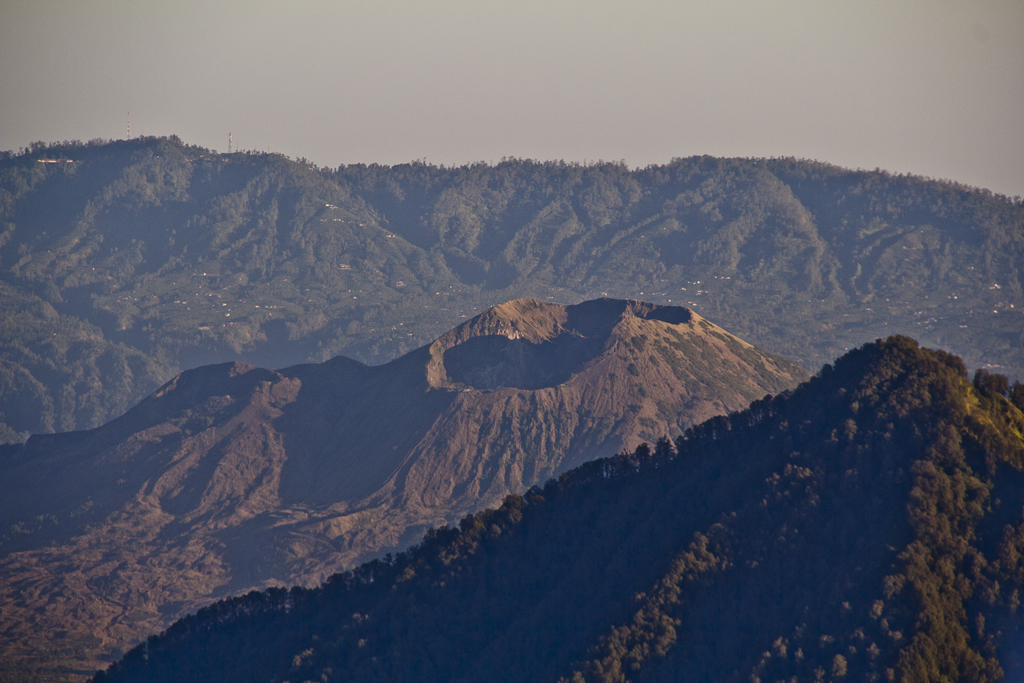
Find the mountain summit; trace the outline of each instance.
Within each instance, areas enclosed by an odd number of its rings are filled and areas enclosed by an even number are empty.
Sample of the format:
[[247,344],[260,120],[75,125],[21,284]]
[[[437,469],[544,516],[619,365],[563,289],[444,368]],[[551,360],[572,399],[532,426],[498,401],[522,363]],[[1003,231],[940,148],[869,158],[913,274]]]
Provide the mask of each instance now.
[[6,650],[77,646],[89,653],[114,652],[216,597],[283,583],[311,585],[373,556],[410,545],[429,527],[453,522],[586,461],[680,432],[713,416],[744,408],[753,400],[794,387],[809,374],[793,363],[756,349],[685,308],[606,298],[567,307],[522,298],[497,306],[451,330],[431,344],[384,365],[371,367],[346,358],[274,371],[234,362],[185,371],[118,419],[91,431],[33,436],[24,446],[6,447],[0,458],[0,519],[8,530],[2,545],[0,601]]

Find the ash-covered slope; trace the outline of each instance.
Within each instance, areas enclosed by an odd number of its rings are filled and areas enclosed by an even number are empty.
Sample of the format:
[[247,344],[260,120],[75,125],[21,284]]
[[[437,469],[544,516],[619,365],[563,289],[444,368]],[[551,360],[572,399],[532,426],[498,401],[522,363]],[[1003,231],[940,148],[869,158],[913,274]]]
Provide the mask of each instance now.
[[270,590],[220,602],[154,636],[96,679],[100,682],[317,681],[519,682],[820,681],[986,682],[1024,677],[1024,636],[1019,603],[1024,584],[1024,398],[1015,390],[1012,404],[993,383],[970,383],[959,357],[919,348],[913,340],[894,336],[850,353],[790,394],[754,403],[748,410],[708,421],[674,442],[587,464],[449,528],[432,531],[412,550],[332,577],[319,589]]
[[239,363],[203,367],[182,374],[117,420],[92,431],[32,437],[23,447],[7,447],[0,459],[0,520],[7,532],[0,547],[0,632],[7,657],[78,646],[78,659],[124,648],[185,612],[220,596],[281,583],[311,585],[382,552],[404,548],[428,527],[449,523],[586,461],[681,431],[712,416],[743,408],[757,398],[795,386],[809,374],[789,362],[756,349],[686,309],[606,299],[565,307],[525,299],[500,305],[450,331],[433,343],[383,366],[370,367],[345,358],[273,371]]

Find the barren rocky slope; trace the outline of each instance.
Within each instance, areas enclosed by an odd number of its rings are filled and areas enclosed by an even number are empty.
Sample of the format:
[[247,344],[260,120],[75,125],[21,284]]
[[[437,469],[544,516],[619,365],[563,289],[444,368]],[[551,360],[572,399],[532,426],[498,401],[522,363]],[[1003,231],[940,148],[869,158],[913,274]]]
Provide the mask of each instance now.
[[98,683],[236,683],[300,681],[359,683],[520,683],[527,680],[572,683],[789,682],[814,683],[983,683],[1024,681],[1024,621],[1019,610],[1024,574],[1024,392],[1007,389],[1005,379],[976,374],[973,384],[961,359],[923,348],[907,337],[890,337],[849,353],[795,390],[690,428],[681,438],[582,465],[527,492],[430,534],[408,551],[335,575],[315,590],[273,588],[218,602],[147,640],[94,680]]
[[711,416],[742,408],[761,396],[791,388],[809,376],[805,369],[754,348],[685,308],[606,299],[566,307],[524,299],[502,304],[448,332],[434,342],[385,365],[370,367],[346,358],[274,371],[235,362],[184,372],[120,418],[92,431],[33,436],[24,446],[6,446],[0,457],[0,521],[7,532],[0,547],[0,631],[5,657],[60,656],[84,673],[186,612],[217,597],[280,583],[314,585],[338,570],[418,540],[426,528],[452,522],[585,461],[680,431]]

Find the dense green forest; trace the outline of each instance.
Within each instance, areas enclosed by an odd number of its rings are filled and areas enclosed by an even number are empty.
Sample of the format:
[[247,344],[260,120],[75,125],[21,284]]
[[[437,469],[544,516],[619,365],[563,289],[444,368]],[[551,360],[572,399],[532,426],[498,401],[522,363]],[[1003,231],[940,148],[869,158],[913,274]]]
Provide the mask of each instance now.
[[762,348],[791,357],[810,370],[867,341],[899,331],[953,351],[970,363],[1016,378],[1024,377],[1024,203],[952,183],[788,159],[689,158],[633,171],[621,163],[580,164],[512,159],[450,168],[422,164],[321,168],[272,153],[217,154],[173,138],[35,144],[22,152],[0,154],[0,438],[15,442],[29,433],[94,427],[116,416],[182,369],[231,359],[275,368],[344,354],[371,364],[386,361],[429,342],[460,321],[502,301],[525,296],[566,304],[606,296],[685,305]]
[[320,589],[271,589],[216,603],[142,643],[94,681],[124,681],[640,681],[987,681],[1024,676],[1024,630],[1019,612],[1024,579],[1024,390],[997,373],[977,372],[972,383],[958,356],[924,349],[907,337],[892,337],[850,352],[793,392],[760,400],[743,412],[712,419],[676,439],[589,463],[484,512],[467,517],[456,527],[430,530],[418,547],[333,576]]

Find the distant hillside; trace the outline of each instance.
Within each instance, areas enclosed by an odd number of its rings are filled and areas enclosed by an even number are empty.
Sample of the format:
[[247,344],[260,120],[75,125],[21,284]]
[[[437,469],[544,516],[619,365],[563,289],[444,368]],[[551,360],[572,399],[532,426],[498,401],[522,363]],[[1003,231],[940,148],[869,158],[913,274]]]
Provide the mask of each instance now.
[[446,169],[422,164],[319,169],[272,154],[218,154],[170,139],[149,138],[100,144],[34,145],[30,152],[0,159],[0,441],[19,441],[25,434],[91,428],[117,416],[186,367],[237,360],[267,367],[324,361],[340,353],[370,363],[383,363],[428,343],[451,327],[505,300],[522,297],[571,303],[607,296],[687,306],[763,348],[791,357],[810,370],[865,342],[900,331],[961,354],[970,366],[994,366],[1011,377],[1024,378],[1024,203],[949,183],[793,160],[691,158],[633,171],[620,164],[587,165],[516,160]]
[[682,431],[715,415],[742,409],[755,399],[791,388],[810,374],[793,363],[758,350],[684,308],[606,299],[566,307],[527,299],[508,302],[458,326],[430,344],[385,365],[370,367],[346,358],[274,371],[234,362],[186,371],[121,417],[94,431],[32,436],[25,445],[0,449],[0,658],[98,667],[96,656],[115,654],[217,597],[282,583],[316,585],[333,573],[416,541],[428,527],[450,523],[589,460]]
[[1014,392],[1015,406],[986,382],[972,387],[961,359],[897,336],[851,352],[790,394],[759,401],[745,411],[705,422],[677,440],[582,466],[495,508],[464,518],[457,527],[430,530],[418,547],[331,577],[318,590],[276,589],[219,602],[152,637],[94,680],[98,682],[240,681],[509,681],[900,681],[907,682],[1020,680],[1024,673],[1024,628],[1019,609],[1024,572],[1024,396]]

